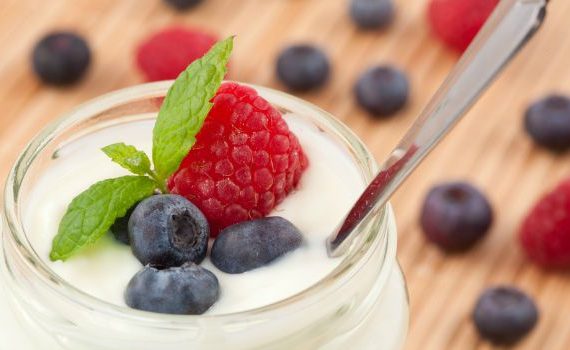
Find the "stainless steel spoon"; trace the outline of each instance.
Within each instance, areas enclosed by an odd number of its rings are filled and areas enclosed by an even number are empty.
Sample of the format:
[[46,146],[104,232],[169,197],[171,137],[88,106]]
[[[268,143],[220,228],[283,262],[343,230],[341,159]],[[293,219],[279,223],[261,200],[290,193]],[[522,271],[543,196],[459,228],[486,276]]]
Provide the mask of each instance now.
[[366,220],[369,214],[384,205],[401,184],[435,146],[469,109],[503,68],[529,40],[541,25],[545,17],[547,0],[502,0],[483,28],[432,99],[382,166],[379,173],[366,189],[335,231],[328,238],[326,243],[328,255],[332,257],[340,256],[347,250],[358,231],[357,227]]

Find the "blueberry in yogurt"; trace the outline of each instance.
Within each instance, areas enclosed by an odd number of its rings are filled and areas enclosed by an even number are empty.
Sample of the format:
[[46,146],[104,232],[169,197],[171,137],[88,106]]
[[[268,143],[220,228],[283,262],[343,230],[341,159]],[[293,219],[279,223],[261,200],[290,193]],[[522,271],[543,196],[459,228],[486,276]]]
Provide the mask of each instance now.
[[222,271],[233,274],[245,272],[266,265],[287,253],[298,248],[302,244],[303,236],[295,226],[287,220],[281,217],[269,217],[240,223],[228,227],[220,232],[212,247],[211,258],[213,264]]
[[128,223],[131,215],[136,207],[136,206],[131,207],[123,217],[117,218],[111,227],[110,231],[116,240],[117,241],[126,245],[129,245]]
[[209,237],[209,228],[207,220],[201,211],[192,202],[181,196],[168,194],[148,197],[139,204],[133,212],[129,220],[129,239],[133,253],[144,266],[148,264],[165,267],[180,266],[188,262],[200,263],[206,256]]
[[220,292],[218,281],[214,274],[206,269],[192,263],[181,266],[163,269],[147,266],[137,273],[130,281],[125,292],[125,303],[132,308],[159,313],[193,315],[203,314],[218,300]]

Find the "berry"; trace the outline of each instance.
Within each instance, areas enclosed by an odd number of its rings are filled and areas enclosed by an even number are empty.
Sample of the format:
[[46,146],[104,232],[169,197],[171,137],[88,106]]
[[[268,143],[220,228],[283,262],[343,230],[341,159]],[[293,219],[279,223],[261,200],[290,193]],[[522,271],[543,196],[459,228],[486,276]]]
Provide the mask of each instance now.
[[204,1],[202,0],[164,0],[165,2],[173,8],[177,10],[182,11],[190,9],[198,5]]
[[234,83],[223,83],[213,101],[213,106],[200,131],[196,137],[196,142],[175,174],[169,179],[168,186],[171,192],[185,196],[199,207],[208,219],[212,238],[222,229],[236,223],[266,216],[278,204],[297,186],[304,170],[308,165],[308,161],[296,137],[290,130],[279,112],[257,93],[254,89]]
[[537,322],[539,313],[535,304],[532,299],[523,292],[516,288],[503,286],[488,289],[482,294],[476,304],[473,314],[473,318],[475,325],[482,337],[498,345],[510,345],[515,343],[521,339],[533,329]]
[[35,46],[32,56],[33,67],[35,72],[44,83],[63,86],[73,84],[82,78],[87,70],[91,60],[91,52],[85,40],[76,34],[69,32],[56,32],[43,37]]
[[308,91],[322,86],[328,80],[330,69],[330,65],[326,54],[318,48],[307,44],[301,44],[288,47],[282,51],[277,59],[276,68],[277,76],[289,89],[297,91]]
[[540,265],[545,267],[558,268],[570,268],[570,178],[560,184],[551,192],[542,197],[539,201],[530,211],[523,222],[519,235],[521,243],[529,258]]
[[564,151],[570,149],[570,98],[559,95],[551,95],[532,104],[527,110],[525,116],[525,127],[527,132],[538,144],[555,151]]
[[138,47],[137,54],[137,63],[148,81],[167,80],[176,78],[191,63],[197,59],[201,58],[219,39],[215,36],[195,29],[189,29],[181,27],[169,27],[155,34],[146,40]]
[[459,182],[453,182],[439,185],[430,190],[424,202],[421,214],[421,226],[427,238],[445,251],[449,252],[466,250],[472,246],[486,234],[492,223],[493,215],[491,206],[483,194],[470,184]]
[[387,66],[380,66],[367,70],[358,80],[355,87],[355,92],[357,100],[361,106],[374,116],[382,117],[392,115],[400,110],[406,105],[409,95],[409,84],[406,75],[396,68]]
[[212,248],[211,259],[213,264],[222,271],[233,274],[241,273],[264,266],[285,254],[299,247],[303,240],[303,236],[295,226],[287,220],[281,217],[269,217],[240,223],[228,227],[221,231]]
[[395,10],[392,0],[352,0],[350,6],[350,13],[353,20],[361,29],[370,29],[383,28],[389,25],[393,21]]
[[137,204],[130,208],[127,212],[124,217],[117,218],[111,227],[110,230],[114,237],[117,241],[122,243],[128,245],[130,244],[129,240],[128,225],[129,219],[133,212],[136,207]]
[[147,265],[133,277],[128,284],[125,293],[125,301],[128,306],[135,309],[160,313],[173,314],[195,315],[204,314],[218,299],[220,294],[219,283],[214,274],[206,269],[192,263],[177,267],[173,267],[161,270]]
[[208,223],[201,211],[193,204],[182,196],[174,195],[156,195],[143,200],[136,207],[129,220],[129,239],[133,253],[143,265],[149,264],[162,267],[180,266],[188,262],[200,263],[206,256],[209,233]]
[[445,43],[453,49],[463,52],[469,45],[493,11],[499,0],[431,0],[428,6],[428,20],[431,25],[433,32]]

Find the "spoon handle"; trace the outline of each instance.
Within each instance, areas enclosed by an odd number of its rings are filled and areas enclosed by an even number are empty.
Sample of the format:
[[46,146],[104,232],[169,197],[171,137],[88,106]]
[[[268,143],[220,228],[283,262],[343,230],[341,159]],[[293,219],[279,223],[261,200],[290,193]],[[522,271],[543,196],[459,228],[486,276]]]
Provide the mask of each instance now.
[[338,228],[327,238],[327,250],[330,257],[341,256],[349,246],[358,225],[365,220],[369,213],[385,205],[393,193],[434,147],[460,119],[474,103],[503,68],[527,42],[539,28],[545,16],[547,0],[502,0],[481,31],[404,137],[391,153],[387,161],[383,164],[379,173],[366,189]]

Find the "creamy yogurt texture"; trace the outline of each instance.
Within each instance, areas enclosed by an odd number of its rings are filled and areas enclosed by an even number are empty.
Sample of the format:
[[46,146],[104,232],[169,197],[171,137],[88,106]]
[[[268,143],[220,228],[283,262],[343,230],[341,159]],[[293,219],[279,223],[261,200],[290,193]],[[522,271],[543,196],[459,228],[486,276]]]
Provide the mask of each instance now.
[[[241,274],[232,275],[221,272],[206,258],[202,265],[214,273],[220,282],[221,293],[220,300],[206,313],[217,314],[238,312],[270,304],[294,295],[316,283],[334,269],[342,260],[327,258],[324,241],[357,198],[364,186],[364,182],[352,160],[344,150],[315,126],[293,115],[284,115],[290,128],[298,137],[309,159],[310,164],[303,176],[298,190],[290,194],[270,215],[286,217],[303,232],[305,241],[302,247],[264,267]],[[85,292],[103,300],[124,306],[123,294],[127,283],[142,266],[130,251],[130,247],[117,243],[109,233],[93,246],[83,250],[64,262],[52,262],[48,259],[52,240],[57,232],[59,222],[71,200],[89,186],[99,180],[126,175],[126,170],[113,163],[100,151],[101,147],[117,142],[123,142],[134,145],[150,154],[153,121],[145,120],[106,128],[78,139],[60,148],[57,153],[58,159],[43,173],[30,194],[28,205],[25,209],[24,225],[33,246],[55,272],[72,285]]]

